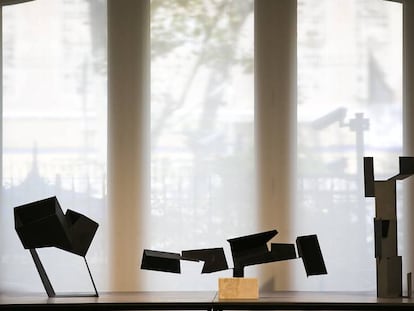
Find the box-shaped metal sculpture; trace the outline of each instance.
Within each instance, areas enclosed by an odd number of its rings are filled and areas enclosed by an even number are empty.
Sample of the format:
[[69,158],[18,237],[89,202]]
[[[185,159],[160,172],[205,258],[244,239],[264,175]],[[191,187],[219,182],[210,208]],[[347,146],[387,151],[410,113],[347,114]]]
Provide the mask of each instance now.
[[29,249],[42,282],[49,297],[54,297],[56,294],[44,268],[38,255],[36,249],[46,247],[55,247],[83,257],[94,288],[95,292],[92,296],[99,296],[85,257],[90,245],[97,230],[98,226],[96,222],[81,214],[71,210],[67,210],[66,214],[64,214],[56,197],[51,197],[45,199],[22,205],[14,208],[15,228],[18,235],[25,249]]

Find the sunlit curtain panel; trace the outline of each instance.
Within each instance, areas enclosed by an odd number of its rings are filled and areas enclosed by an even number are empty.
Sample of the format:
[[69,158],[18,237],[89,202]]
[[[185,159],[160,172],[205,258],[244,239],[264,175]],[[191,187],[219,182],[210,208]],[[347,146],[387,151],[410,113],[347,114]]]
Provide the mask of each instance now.
[[[253,114],[254,109],[253,86],[253,0],[233,1],[223,0],[205,1],[199,0],[177,1],[151,0],[151,212],[147,244],[148,248],[178,252],[184,249],[218,247],[224,247],[230,264],[231,257],[227,238],[253,233],[256,227],[256,211],[254,203]],[[217,287],[217,277],[231,275],[231,271],[219,272],[212,275],[200,275],[201,265],[194,263],[182,263],[182,274],[177,276],[148,271],[148,289],[213,289]]]
[[[2,193],[0,215],[0,291],[14,290],[42,292],[43,288],[28,249],[24,250],[14,228],[13,207],[22,204],[56,195],[64,211],[71,208],[95,220],[101,225],[89,250],[87,257],[97,283],[102,286],[106,282],[105,265],[106,239],[105,235],[106,195],[106,0],[70,0],[39,0],[3,8],[3,113],[2,117],[3,133]],[[93,290],[82,258],[56,249],[40,249],[40,255],[56,291],[89,291]]]
[[[375,290],[374,234],[373,230],[374,200],[364,198],[362,156],[373,156],[375,160],[376,179],[384,179],[398,173],[398,158],[402,151],[402,4],[380,0],[298,0],[298,176],[296,216],[294,226],[300,231],[310,231],[318,233],[328,269],[328,276],[304,280],[300,271],[296,272],[295,289],[335,290]],[[403,231],[399,231],[400,247],[399,253],[403,255]]]

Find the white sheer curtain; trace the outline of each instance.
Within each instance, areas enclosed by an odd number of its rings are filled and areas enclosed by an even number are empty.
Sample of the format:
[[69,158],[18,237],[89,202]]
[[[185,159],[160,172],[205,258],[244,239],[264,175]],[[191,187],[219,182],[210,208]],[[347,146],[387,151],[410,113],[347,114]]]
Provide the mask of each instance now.
[[[38,0],[3,8],[3,107],[2,124],[3,134],[2,157],[2,193],[0,215],[1,226],[0,231],[1,250],[0,255],[0,290],[44,291],[29,252],[23,248],[14,229],[13,207],[50,196],[57,196],[64,211],[69,208],[89,216],[100,224],[96,237],[87,255],[94,277],[99,285],[106,282],[105,272],[107,247],[106,238],[106,83],[106,55],[105,22],[106,2],[97,0],[92,1],[76,0],[72,1]],[[56,291],[93,291],[83,260],[77,256],[54,249],[43,249],[40,254]]]
[[[173,1],[151,0],[151,212],[148,219],[148,235],[144,244],[146,248],[175,252],[187,249],[223,247],[229,256],[228,238],[255,232],[257,217],[254,201],[253,90],[253,1]],[[181,276],[144,270],[142,274],[146,276],[148,289],[213,289],[217,287],[217,277],[231,275],[231,270],[209,275],[200,275],[201,264],[183,263]],[[231,265],[231,255],[228,260]]]
[[[313,231],[318,234],[328,270],[327,276],[305,280],[301,270],[295,272],[295,288],[302,289],[335,290],[375,290],[375,265],[373,235],[374,202],[363,195],[362,156],[374,156],[376,179],[383,179],[398,173],[398,156],[403,155],[402,38],[402,4],[379,0],[356,1],[352,0],[324,1],[298,0],[298,176],[297,203],[293,225],[301,233]],[[400,254],[406,254],[403,242],[408,233],[399,222]],[[406,210],[399,204],[399,214],[402,221]],[[407,262],[404,258],[404,271],[408,268]],[[399,193],[400,200],[403,194]]]
[[[329,275],[307,278],[300,260],[265,265],[263,269],[247,268],[246,276],[259,276],[262,287],[268,289],[373,290],[375,285],[375,261],[373,255],[373,202],[363,197],[360,160],[363,154],[375,156],[377,177],[392,175],[398,168],[398,157],[403,151],[403,114],[406,152],[412,151],[410,138],[412,66],[410,40],[406,39],[404,115],[402,85],[402,4],[380,0],[297,0],[240,0],[234,1],[122,0],[38,0],[3,9],[3,189],[0,213],[0,290],[43,291],[29,253],[22,248],[14,231],[12,208],[19,204],[56,194],[64,207],[80,211],[98,221],[100,228],[87,256],[99,290],[175,290],[216,289],[218,277],[232,275],[230,271],[201,276],[198,263],[184,263],[182,275],[139,270],[142,248],[170,251],[223,246],[231,267],[227,238],[275,228],[281,232],[274,241],[293,243],[296,235],[318,233]],[[41,254],[58,290],[90,291],[83,264],[56,250],[45,250]],[[400,226],[401,237],[411,236],[407,226]],[[407,17],[413,10],[409,0],[405,5]],[[400,243],[402,256],[406,254],[407,243]],[[401,209],[401,217],[413,215],[406,209]],[[106,166],[108,170],[108,204],[106,192]],[[147,70],[151,63],[151,79]]]

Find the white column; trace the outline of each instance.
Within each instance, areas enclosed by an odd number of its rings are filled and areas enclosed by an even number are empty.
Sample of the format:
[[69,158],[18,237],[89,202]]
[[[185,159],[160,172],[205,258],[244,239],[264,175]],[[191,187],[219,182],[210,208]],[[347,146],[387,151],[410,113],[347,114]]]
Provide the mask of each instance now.
[[[258,176],[257,188],[259,215],[261,222],[261,229],[266,230],[275,228],[280,232],[276,237],[279,242],[294,243],[295,236],[290,235],[291,223],[289,210],[293,208],[293,194],[295,187],[294,177],[296,159],[295,155],[296,145],[296,75],[297,25],[297,0],[255,0],[255,123],[256,161]],[[262,266],[260,279],[262,289],[289,289],[290,277],[288,263],[281,262],[276,264]]]
[[142,243],[146,228],[144,223],[148,205],[149,179],[149,160],[150,148],[149,144],[150,60],[150,0],[108,0],[108,178],[108,197],[110,232],[110,249],[111,289],[115,291],[128,291],[142,289],[142,282],[139,278]]
[[[408,0],[403,2],[403,88],[403,105],[404,155],[409,156],[414,156],[414,69],[414,1]],[[406,216],[404,219],[405,226],[407,229],[405,240],[408,256],[403,257],[403,266],[404,272],[414,272],[414,248],[412,244],[414,240],[414,180],[414,176],[404,181],[405,192],[407,199],[405,206]]]

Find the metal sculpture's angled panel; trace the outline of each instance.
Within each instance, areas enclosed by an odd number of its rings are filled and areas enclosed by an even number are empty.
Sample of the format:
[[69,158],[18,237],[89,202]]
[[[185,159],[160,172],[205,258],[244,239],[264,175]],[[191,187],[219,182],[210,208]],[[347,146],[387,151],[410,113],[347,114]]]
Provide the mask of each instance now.
[[186,259],[190,259],[197,260],[205,262],[202,269],[202,273],[210,273],[229,269],[223,248],[210,248],[208,249],[188,250],[182,251],[182,257]]
[[68,228],[67,220],[55,196],[46,199],[19,206],[14,208],[15,228],[24,248],[29,249],[47,247],[57,247],[66,250],[70,249],[72,243]]
[[297,237],[296,242],[298,250],[299,257],[301,257],[303,261],[307,276],[316,275],[327,274],[327,271],[322,254],[318,240],[316,235],[309,235],[307,236],[301,236]]
[[364,160],[364,181],[365,197],[375,197],[375,192],[374,175],[373,158],[371,157],[365,157]]
[[414,175],[414,157],[399,157],[399,164],[400,174],[409,176]]
[[272,243],[271,246],[271,250],[272,258],[276,261],[288,260],[297,258],[296,250],[294,244],[276,243]]
[[234,265],[235,269],[242,268],[246,266],[269,262],[273,261],[267,245],[267,242],[278,234],[277,230],[272,230],[264,232],[248,235],[230,239],[227,240],[230,244]]
[[396,196],[396,180],[387,180],[385,181],[375,181],[375,186],[377,190],[375,198],[375,217],[383,219],[396,219],[396,207],[397,203]]
[[84,257],[86,254],[94,237],[99,225],[94,221],[87,217],[81,214],[71,210],[67,210],[66,217],[68,225],[68,229],[71,239],[71,247],[69,251],[73,253]]
[[181,273],[180,261],[182,257],[179,253],[166,252],[144,249],[143,254],[141,265],[141,269],[158,271],[176,273]]

